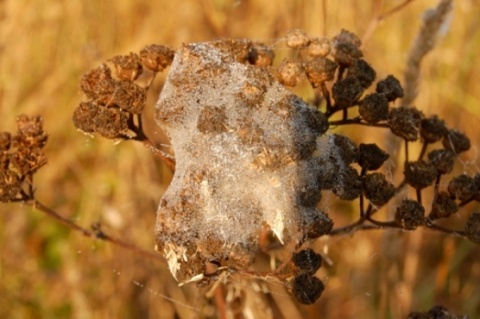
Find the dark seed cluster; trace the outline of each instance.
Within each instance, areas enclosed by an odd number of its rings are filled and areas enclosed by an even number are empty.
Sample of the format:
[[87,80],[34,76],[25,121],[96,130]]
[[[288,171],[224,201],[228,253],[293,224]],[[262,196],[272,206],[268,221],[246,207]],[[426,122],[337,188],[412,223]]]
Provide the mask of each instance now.
[[32,178],[39,168],[46,164],[47,160],[43,152],[43,149],[47,141],[48,137],[43,128],[43,120],[40,116],[34,117],[29,117],[25,115],[21,115],[17,117],[17,124],[18,130],[16,134],[12,134],[8,132],[0,132],[0,202],[10,202],[30,199],[33,195],[32,182]]
[[131,138],[142,139],[143,135],[139,117],[145,107],[149,84],[143,86],[139,84],[139,77],[147,71],[152,80],[156,73],[162,71],[173,61],[174,51],[167,47],[159,45],[150,45],[141,50],[139,54],[133,53],[123,56],[116,56],[109,60],[116,76],[112,75],[111,67],[105,63],[84,75],[79,86],[89,100],[80,103],[73,113],[73,122],[78,129],[86,133],[97,133],[108,139],[127,139]]
[[408,315],[407,319],[468,319],[468,317],[464,315],[455,315],[450,313],[448,309],[442,306],[435,306],[430,309],[430,310],[423,312],[412,312]]

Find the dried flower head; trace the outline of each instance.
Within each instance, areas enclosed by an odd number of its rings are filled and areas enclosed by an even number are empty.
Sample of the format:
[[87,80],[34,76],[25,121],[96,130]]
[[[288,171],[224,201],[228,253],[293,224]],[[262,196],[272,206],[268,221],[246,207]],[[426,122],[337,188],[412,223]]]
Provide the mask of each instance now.
[[363,56],[361,49],[360,51],[361,42],[359,38],[354,34],[350,32],[342,29],[340,33],[332,39],[333,51],[333,55],[336,62],[341,66],[348,67],[354,64],[357,60]]
[[463,133],[457,130],[451,130],[446,134],[445,134],[443,138],[442,143],[445,148],[450,150],[454,152],[456,154],[469,150],[471,145],[470,142],[469,138]]
[[322,281],[316,277],[312,276],[308,274],[300,274],[294,278],[291,284],[292,286],[292,295],[296,298],[298,302],[308,305],[312,304],[319,299],[325,287]]
[[435,168],[439,174],[447,174],[451,172],[453,168],[455,160],[455,154],[451,150],[445,149],[436,149],[429,152],[428,157],[429,161]]
[[278,68],[277,74],[277,78],[281,84],[286,85],[284,86],[292,87],[296,86],[299,81],[304,73],[305,72],[302,66],[299,62],[289,59],[284,59]]
[[451,196],[461,201],[465,201],[470,199],[477,195],[478,191],[479,191],[475,182],[473,178],[463,174],[456,177],[451,180],[448,185],[448,191]]
[[337,172],[337,180],[335,185],[332,190],[336,196],[343,200],[347,200],[351,201],[358,197],[362,192],[362,180],[359,175],[357,171],[352,167],[349,166],[344,169]]
[[359,106],[359,114],[366,122],[371,123],[376,123],[380,121],[387,120],[388,116],[388,112],[389,108],[388,101],[384,95],[376,93],[371,93],[366,96],[360,101]]
[[330,59],[322,57],[317,57],[305,63],[304,66],[307,77],[313,87],[317,87],[321,86],[321,84],[334,79],[336,69],[337,69],[338,65]]
[[354,62],[354,63],[348,70],[347,77],[354,77],[358,79],[362,87],[367,88],[373,83],[376,77],[376,72],[364,59],[360,59]]
[[395,187],[391,183],[387,181],[384,174],[380,173],[373,173],[367,174],[364,178],[363,185],[365,197],[375,206],[381,206],[385,204],[392,198],[395,193]]
[[304,249],[292,255],[292,261],[297,270],[298,273],[302,273],[310,275],[314,275],[321,266],[322,262],[322,258],[320,254],[316,253],[313,249]]
[[435,180],[437,176],[437,171],[431,163],[420,160],[421,161],[410,162],[406,162],[404,172],[406,182],[416,189],[422,189],[431,185]]
[[0,132],[0,151],[7,151],[10,147],[12,141],[11,134],[8,132]]
[[332,90],[332,94],[337,106],[341,108],[345,108],[349,107],[353,105],[358,101],[362,94],[364,90],[357,78],[350,77],[345,78],[339,81],[334,84]]
[[14,200],[21,191],[21,181],[19,177],[15,172],[8,170],[0,170],[0,202],[9,202]]
[[325,38],[312,38],[306,50],[306,54],[310,57],[325,57],[330,53],[331,45],[329,39]]
[[361,167],[366,170],[375,170],[381,167],[381,165],[389,158],[389,154],[382,150],[375,144],[365,144],[361,143],[359,147],[359,151],[360,153],[358,162]]
[[143,70],[140,57],[136,53],[131,53],[128,55],[120,56],[116,56],[111,59],[111,62],[114,64],[117,77],[121,80],[126,81],[134,81],[141,74]]
[[396,108],[391,108],[388,119],[388,123],[392,132],[396,135],[402,138],[407,141],[415,141],[418,139],[418,135],[420,127],[421,120],[423,119],[423,113],[415,108],[413,107],[403,107]]
[[385,95],[388,101],[394,101],[398,98],[402,98],[404,96],[404,92],[399,81],[392,75],[388,75],[385,79],[378,82],[376,88],[376,92]]
[[423,206],[416,201],[408,199],[404,199],[397,208],[395,214],[395,220],[396,224],[406,229],[411,230],[415,230],[419,226],[424,225],[424,214],[425,210]]
[[428,118],[422,120],[420,124],[420,134],[424,141],[428,143],[434,143],[442,139],[442,138],[447,132],[447,130],[444,121],[440,119],[435,115]]
[[299,29],[294,29],[289,31],[286,35],[286,44],[289,48],[296,49],[303,49],[307,47],[309,45],[310,41],[309,37],[307,35],[303,30]]
[[89,99],[95,100],[98,103],[104,105],[111,103],[111,98],[115,90],[115,82],[112,77],[111,71],[106,64],[102,64],[102,65],[83,75],[81,81],[80,85],[81,89]]
[[429,217],[430,219],[447,218],[458,211],[459,208],[456,202],[450,196],[447,192],[442,191],[438,193],[432,205],[432,209]]
[[168,66],[172,63],[174,57],[175,51],[168,47],[161,45],[152,44],[146,47],[140,51],[140,57],[143,65],[149,69],[155,72],[160,72],[164,70]]

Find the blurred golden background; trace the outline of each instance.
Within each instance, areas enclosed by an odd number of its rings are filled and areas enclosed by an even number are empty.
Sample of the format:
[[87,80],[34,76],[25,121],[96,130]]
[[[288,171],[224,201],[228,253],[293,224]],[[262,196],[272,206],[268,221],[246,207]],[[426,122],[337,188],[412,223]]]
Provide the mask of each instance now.
[[[245,0],[119,1],[1,0],[0,8],[0,131],[15,131],[15,117],[22,113],[43,116],[49,137],[46,151],[49,162],[36,176],[36,197],[57,211],[84,226],[100,221],[107,233],[153,251],[154,242],[153,229],[157,204],[171,177],[171,171],[157,160],[140,144],[122,142],[117,145],[99,137],[91,138],[76,131],[71,121],[72,112],[82,98],[79,88],[80,75],[115,55],[136,52],[152,42],[177,48],[184,43],[228,37],[238,37],[269,41],[283,36],[291,28],[301,28],[311,35],[332,37],[343,28],[352,31],[364,40],[364,56],[376,70],[379,79],[393,73],[402,81],[408,53],[420,25],[422,13],[438,3],[432,0],[409,1],[398,11],[381,19],[382,14],[405,2],[401,0],[322,0]],[[205,291],[192,285],[179,288],[164,263],[148,260],[103,242],[84,237],[36,211],[18,204],[0,204],[0,318],[216,318],[221,306],[230,307],[238,306],[205,297]],[[480,318],[480,247],[464,239],[420,230],[411,233],[387,232],[366,232],[320,240],[313,246],[328,257],[333,264],[322,271],[320,278],[326,281],[326,290],[315,306],[302,306],[295,303],[282,285],[262,284],[244,277],[236,284],[244,290],[243,302],[258,303],[256,317],[269,314],[264,305],[274,307],[274,314],[290,318],[404,318],[411,310],[426,310],[437,304],[448,307],[452,312],[469,314],[471,318]],[[456,0],[450,25],[443,39],[422,63],[422,79],[415,105],[426,114],[438,114],[445,118],[450,127],[458,127],[472,139],[472,150],[457,163],[458,171],[473,174],[479,172],[478,151],[480,82],[476,77],[480,72],[478,53],[480,49],[480,3],[476,0]],[[153,122],[151,109],[146,112],[147,130],[156,140],[166,142]],[[340,211],[328,211],[339,224],[348,222],[353,216]],[[149,98],[149,105],[153,105],[161,87],[161,78]],[[465,212],[455,217],[460,225],[467,219]],[[362,141],[372,143],[377,136],[366,135]],[[262,289],[273,292],[264,295]]]

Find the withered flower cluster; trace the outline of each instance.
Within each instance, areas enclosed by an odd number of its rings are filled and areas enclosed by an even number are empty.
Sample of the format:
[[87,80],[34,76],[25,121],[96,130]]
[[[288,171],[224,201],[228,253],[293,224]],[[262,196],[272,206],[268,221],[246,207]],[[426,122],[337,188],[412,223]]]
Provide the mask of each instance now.
[[[397,186],[381,172],[371,172],[381,168],[382,165],[390,156],[375,144],[361,144],[357,147],[348,137],[333,134],[331,140],[337,149],[336,156],[328,163],[323,162],[318,164],[327,167],[333,165],[335,174],[331,173],[331,168],[325,169],[324,179],[321,181],[323,190],[330,190],[341,200],[353,200],[360,197],[361,204],[365,198],[369,202],[368,209],[361,206],[359,224],[369,223],[381,227],[389,227],[413,230],[421,226],[465,236],[475,243],[480,243],[480,213],[476,212],[470,214],[463,230],[446,229],[435,224],[436,220],[449,217],[458,212],[460,208],[473,201],[480,201],[480,174],[470,176],[463,174],[453,178],[443,190],[440,183],[443,176],[452,172],[458,155],[470,149],[470,141],[466,135],[458,130],[448,128],[444,121],[435,115],[428,117],[413,106],[393,106],[396,100],[403,97],[403,89],[400,83],[392,74],[377,81],[375,71],[363,58],[360,39],[351,32],[344,30],[330,40],[325,38],[311,38],[302,30],[292,30],[285,38],[286,45],[295,53],[282,61],[277,70],[277,78],[284,85],[290,87],[298,85],[305,78],[315,91],[317,97],[315,102],[328,118],[330,126],[351,125],[362,125],[388,129],[405,142],[404,181]],[[396,209],[394,219],[390,221],[379,221],[372,217],[378,208],[386,204],[408,184],[416,195],[411,198],[403,198]],[[422,151],[417,160],[410,160],[409,143],[420,142],[424,145]],[[430,187],[434,194],[431,204],[422,201],[422,190]],[[341,229],[333,230],[333,234],[346,230],[351,231],[355,228],[346,227]],[[366,91],[376,81],[375,90]],[[334,116],[338,113],[342,114],[340,118]],[[357,164],[358,169],[350,164]]]
[[[100,66],[85,74],[81,80],[80,87],[88,100],[81,102],[74,112],[73,117],[73,122],[78,129],[86,133],[97,133],[109,139],[134,139],[141,140],[145,139],[142,128],[140,115],[146,105],[147,93],[151,82],[157,73],[162,71],[171,64],[174,56],[174,51],[167,47],[159,45],[150,45],[141,50],[139,54],[133,53],[123,56],[116,56]],[[146,85],[140,85],[145,79],[149,79]],[[111,74],[113,67],[115,76]]]
[[25,115],[21,115],[17,117],[17,124],[18,130],[16,134],[12,134],[8,132],[0,132],[0,202],[11,202],[28,200],[32,198],[33,194],[33,189],[32,182],[33,176],[39,168],[46,164],[47,160],[43,152],[48,136],[43,129],[43,119],[40,117],[29,117]]

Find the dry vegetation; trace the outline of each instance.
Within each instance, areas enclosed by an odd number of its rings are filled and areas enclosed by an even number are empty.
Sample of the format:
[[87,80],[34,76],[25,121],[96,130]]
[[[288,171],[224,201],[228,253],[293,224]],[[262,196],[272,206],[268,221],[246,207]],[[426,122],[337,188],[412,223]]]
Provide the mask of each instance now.
[[[405,1],[353,1],[258,1],[194,0],[172,1],[28,1],[0,0],[0,131],[15,131],[15,119],[18,114],[42,115],[50,138],[45,150],[49,162],[36,176],[36,196],[63,215],[82,225],[100,222],[107,233],[147,249],[154,249],[153,228],[158,201],[171,179],[171,169],[155,160],[148,149],[133,143],[114,145],[111,141],[78,134],[71,121],[72,112],[82,98],[78,85],[81,75],[111,56],[136,51],[151,43],[166,44],[175,48],[183,43],[227,37],[243,37],[268,41],[283,35],[291,28],[302,28],[310,34],[333,36],[343,27],[363,36],[365,58],[377,69],[379,79],[393,73],[402,79],[409,50],[418,30],[422,12],[437,2],[424,0],[413,1],[390,15],[382,15]],[[403,318],[412,310],[426,310],[438,303],[454,312],[469,314],[472,319],[480,316],[480,247],[464,239],[423,230],[412,232],[362,232],[351,235],[318,240],[313,247],[332,262],[324,266],[320,275],[327,287],[320,300],[313,306],[299,306],[282,285],[249,278],[237,277],[229,291],[241,291],[241,298],[222,299],[226,289],[211,292],[189,285],[179,288],[163,262],[145,258],[103,242],[87,238],[30,208],[17,204],[1,204],[0,209],[0,318],[193,318],[212,317],[248,303],[257,318],[267,316],[265,305],[270,305],[275,317],[370,318]],[[480,73],[477,57],[480,47],[479,5],[473,0],[457,0],[448,34],[423,62],[420,88],[414,104],[426,114],[437,114],[446,119],[450,127],[460,127],[472,140],[472,150],[461,157],[456,173],[479,174],[478,157],[479,83],[473,75]],[[339,206],[331,210],[332,217],[338,225],[347,223],[354,217],[349,206]],[[146,130],[159,144],[167,141],[152,120],[146,120]],[[160,77],[151,89],[150,106],[157,98],[162,82]],[[448,222],[463,226],[467,215],[461,213]],[[363,143],[376,143],[377,135],[362,136]],[[467,210],[478,209],[478,204],[472,204]],[[147,118],[152,118],[152,110],[146,110]]]

